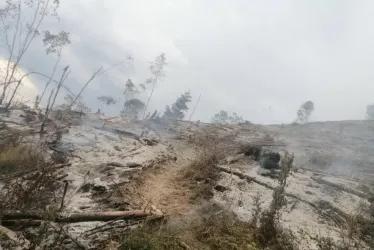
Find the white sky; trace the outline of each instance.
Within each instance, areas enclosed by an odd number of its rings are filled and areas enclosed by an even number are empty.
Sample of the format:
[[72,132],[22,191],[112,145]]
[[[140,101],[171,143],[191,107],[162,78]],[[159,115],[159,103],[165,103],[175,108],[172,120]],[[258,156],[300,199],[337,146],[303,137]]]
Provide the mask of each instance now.
[[[13,101],[21,101],[28,105],[35,101],[36,96],[38,95],[39,91],[36,87],[28,77],[25,77],[22,82],[16,94],[13,99]],[[0,78],[1,80],[5,78],[5,74],[7,65],[7,60],[1,60],[0,58]],[[25,75],[25,71],[24,73],[21,69],[19,69],[15,71],[14,78],[18,79],[24,75]],[[9,94],[6,95],[6,101],[10,99],[13,92],[14,91],[8,92]],[[16,87],[14,83],[10,88],[12,91]],[[2,91],[3,86],[0,86],[0,87]]]
[[[70,86],[74,88],[81,85],[97,67],[119,61],[129,53],[135,58],[133,70],[119,69],[95,81],[85,93],[85,99],[94,106],[97,95],[111,94],[119,97],[128,77],[139,83],[149,76],[146,64],[162,52],[166,53],[169,62],[166,80],[159,84],[150,105],[152,109],[162,109],[183,92],[190,90],[195,102],[201,93],[202,99],[192,119],[208,120],[221,109],[238,113],[248,120],[257,123],[279,123],[292,121],[301,102],[311,100],[316,104],[312,120],[364,119],[366,106],[374,102],[374,28],[374,1],[316,0],[187,0],[63,0],[61,4],[60,14],[61,24],[48,23],[48,27],[57,31],[62,28],[71,33],[72,45],[64,51],[62,65],[69,64],[72,70]],[[53,63],[53,58],[38,60],[38,66],[33,61],[41,52],[36,43],[23,67],[33,68],[37,67],[47,71]]]

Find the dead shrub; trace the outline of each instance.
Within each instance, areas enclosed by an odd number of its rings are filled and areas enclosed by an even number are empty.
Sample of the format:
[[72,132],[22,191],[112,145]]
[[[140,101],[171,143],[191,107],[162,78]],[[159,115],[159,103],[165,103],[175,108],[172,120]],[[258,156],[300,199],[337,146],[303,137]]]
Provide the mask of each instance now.
[[40,209],[44,209],[46,205],[51,204],[51,200],[55,200],[55,191],[61,187],[61,184],[56,181],[55,169],[52,166],[47,165],[43,166],[39,166],[38,170],[7,182],[0,192],[0,200],[2,201],[0,205],[0,214],[2,209],[15,209],[19,210],[23,209],[27,210]]
[[199,199],[205,199],[207,200],[213,197],[213,189],[217,182],[219,178],[220,174],[215,165],[217,163],[217,159],[215,155],[208,155],[202,154],[196,158],[184,172],[182,179],[186,181],[190,189],[194,190],[195,195],[194,200]]
[[[124,250],[129,250],[127,249],[136,250],[157,250],[162,249],[173,250],[186,249],[181,246],[179,238],[175,235],[171,234],[166,230],[161,228],[160,223],[148,222],[144,222],[143,224],[136,228],[129,231],[116,236],[112,236],[110,240],[114,240],[120,243],[119,249]],[[104,249],[106,249],[104,245]]]
[[4,185],[0,191],[0,214],[2,209],[15,209],[19,210],[24,209],[28,210],[41,208],[44,209],[46,205],[50,204],[51,200],[55,198],[55,191],[59,188],[60,184],[56,180],[56,170],[50,162],[46,161],[43,150],[32,144],[28,143],[16,136],[11,141],[6,148],[3,144],[0,148],[0,172]]
[[273,198],[269,208],[262,213],[259,219],[259,225],[257,229],[255,234],[257,238],[256,239],[262,247],[266,247],[270,249],[283,250],[289,250],[296,249],[293,236],[290,231],[286,230],[280,226],[279,221],[279,214],[280,210],[286,203],[286,194],[285,190],[287,183],[287,179],[291,171],[294,158],[294,154],[290,154],[286,151],[280,162],[280,170],[278,181],[279,185],[274,190],[273,194]]

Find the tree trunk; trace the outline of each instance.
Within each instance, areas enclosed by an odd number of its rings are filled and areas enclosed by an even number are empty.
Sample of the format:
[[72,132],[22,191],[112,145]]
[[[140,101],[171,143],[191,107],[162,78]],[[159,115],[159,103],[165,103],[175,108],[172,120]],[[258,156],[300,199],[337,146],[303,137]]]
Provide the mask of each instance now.
[[154,80],[152,89],[151,94],[147,101],[147,103],[144,110],[143,117],[142,119],[144,119],[146,114],[146,112],[148,108],[148,106],[154,92],[155,86],[157,82],[158,78],[158,75],[157,74]]

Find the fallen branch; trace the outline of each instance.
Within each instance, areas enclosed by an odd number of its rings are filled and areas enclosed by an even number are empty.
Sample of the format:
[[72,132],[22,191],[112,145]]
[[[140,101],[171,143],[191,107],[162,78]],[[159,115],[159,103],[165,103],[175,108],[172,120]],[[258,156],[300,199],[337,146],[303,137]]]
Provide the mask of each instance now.
[[69,175],[67,174],[63,174],[63,175],[56,177],[55,180],[59,181],[67,177]]
[[116,162],[110,162],[105,165],[110,166],[125,168],[132,168],[141,167],[142,165],[138,163],[132,162],[131,162],[124,164]]
[[[348,216],[345,212],[331,205],[329,202],[325,201],[320,201],[319,204],[314,203],[303,199],[299,197],[294,194],[286,193],[285,196],[295,199],[299,201],[307,204],[315,209],[320,212],[325,209],[332,211],[333,211],[341,217],[347,220]],[[244,174],[237,171],[230,170],[221,166],[216,166],[217,168],[223,172],[237,176],[241,179],[245,179],[248,183],[252,183],[253,182],[272,190],[273,190],[277,187],[274,187],[268,184],[258,180],[255,178]],[[323,207],[320,206],[321,203],[323,203]]]
[[66,155],[68,157],[73,157],[77,158],[82,159],[82,157],[74,154],[69,154],[65,152],[64,152],[52,147],[49,147],[50,150],[51,148],[51,150],[56,152],[59,153]]
[[58,169],[63,168],[67,166],[71,166],[73,164],[71,163],[66,163],[62,164],[59,164],[55,165],[55,168]]
[[124,136],[132,138],[136,140],[139,140],[140,138],[141,137],[131,132],[126,131],[114,128],[113,129],[114,132]]
[[342,185],[330,182],[320,178],[311,177],[312,180],[320,184],[327,185],[333,187],[337,189],[345,192],[348,193],[355,195],[361,198],[365,199],[369,198],[367,197],[369,196],[359,191],[348,188]]
[[[109,221],[114,220],[120,218],[123,220],[128,220],[140,218],[145,218],[151,215],[150,213],[147,213],[141,210],[135,210],[131,211],[116,211],[96,213],[86,213],[88,214],[80,213],[74,213],[66,215],[57,214],[56,218],[48,219],[55,222],[68,223],[84,222],[95,221]],[[2,221],[23,219],[42,220],[49,220],[44,218],[43,212],[33,211],[29,211],[5,210],[1,215],[0,220]]]

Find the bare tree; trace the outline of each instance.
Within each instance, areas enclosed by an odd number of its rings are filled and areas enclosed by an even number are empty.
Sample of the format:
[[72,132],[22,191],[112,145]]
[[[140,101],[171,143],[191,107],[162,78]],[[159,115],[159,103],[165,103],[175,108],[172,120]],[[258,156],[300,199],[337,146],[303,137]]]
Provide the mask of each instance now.
[[90,78],[84,85],[78,94],[79,95],[76,95],[74,99],[68,108],[69,109],[70,109],[75,105],[77,101],[80,97],[82,93],[88,85],[90,83],[98,76],[99,76],[111,70],[119,65],[124,63],[124,61],[119,62],[121,63],[116,64],[113,66],[105,70],[103,70],[103,67],[101,67],[96,71],[94,72]]
[[243,118],[236,113],[234,111],[231,116],[227,111],[221,110],[221,111],[215,114],[212,119],[212,123],[219,124],[237,124],[243,122]]
[[44,120],[41,126],[40,133],[43,133],[46,121],[47,121],[51,110],[52,110],[55,103],[56,99],[63,84],[69,74],[68,70],[69,66],[66,66],[63,70],[63,72],[60,80],[53,98],[52,104],[50,101],[52,94],[53,96],[53,90],[50,97],[49,98],[47,108],[46,108]]
[[144,119],[147,110],[149,105],[149,103],[153,95],[157,82],[161,80],[165,77],[165,67],[167,66],[166,57],[164,53],[163,53],[157,57],[156,58],[154,62],[151,62],[149,68],[153,76],[150,78],[146,79],[146,84],[150,84],[152,85],[151,89],[151,93],[147,101],[147,103],[144,110],[143,119]]
[[190,121],[194,113],[196,108],[200,101],[201,97],[201,95],[200,95],[195,105],[194,106],[194,107],[189,117],[188,121]]
[[370,120],[374,120],[374,104],[370,104],[372,105],[367,105],[366,110],[366,119]]
[[51,34],[49,31],[44,31],[44,37],[43,42],[46,47],[46,52],[47,54],[54,53],[57,55],[57,59],[55,63],[50,77],[44,88],[42,93],[40,97],[36,100],[35,107],[37,109],[39,105],[42,100],[45,93],[53,78],[58,64],[61,58],[61,54],[64,47],[70,44],[71,42],[69,39],[69,33],[62,31],[56,35]]
[[[8,53],[9,53],[7,61],[5,76],[2,82],[3,87],[3,91],[0,97],[0,104],[2,104],[11,83],[14,82],[14,75],[23,57],[36,37],[40,35],[40,28],[46,16],[58,17],[57,12],[59,5],[59,0],[31,0],[27,1],[21,0],[9,0],[5,2],[5,7],[0,10],[0,19],[3,32],[3,36]],[[24,13],[31,13],[31,19],[26,21]],[[14,89],[18,89],[19,85]]]

